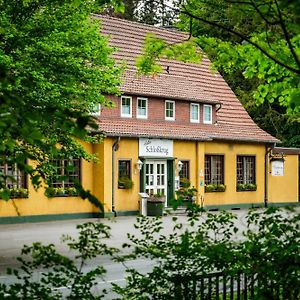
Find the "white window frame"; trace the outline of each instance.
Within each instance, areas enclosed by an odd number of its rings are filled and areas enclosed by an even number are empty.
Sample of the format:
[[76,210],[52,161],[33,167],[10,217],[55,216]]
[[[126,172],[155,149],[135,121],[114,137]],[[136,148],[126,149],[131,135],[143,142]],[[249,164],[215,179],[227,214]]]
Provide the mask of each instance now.
[[[197,103],[190,103],[190,122],[193,123],[200,123],[200,105]],[[198,119],[193,119],[192,116],[193,118],[192,111],[192,107],[195,106],[196,106],[198,111]]]
[[[132,118],[132,97],[130,96],[121,96],[120,109],[121,117],[130,118]],[[122,106],[123,108],[122,100],[125,99],[125,98],[130,100],[130,112],[131,113],[127,114],[122,113]]]
[[[175,119],[175,110],[176,112],[175,105],[175,101],[167,100],[165,100],[165,120],[172,121],[176,120]],[[172,103],[173,105],[173,117],[168,117],[167,114],[167,103]]]
[[97,110],[90,113],[92,116],[100,116],[101,114],[101,104],[100,103],[93,105],[96,107],[97,105]]
[[[206,124],[212,124],[212,105],[203,105],[203,123]],[[205,116],[205,112],[206,108],[210,108],[210,120],[206,120]]]
[[[138,97],[137,96],[136,109],[136,118],[139,119],[147,119],[148,117],[148,98]],[[139,106],[138,105],[139,100],[145,100],[146,102],[146,115],[139,115],[138,110]]]

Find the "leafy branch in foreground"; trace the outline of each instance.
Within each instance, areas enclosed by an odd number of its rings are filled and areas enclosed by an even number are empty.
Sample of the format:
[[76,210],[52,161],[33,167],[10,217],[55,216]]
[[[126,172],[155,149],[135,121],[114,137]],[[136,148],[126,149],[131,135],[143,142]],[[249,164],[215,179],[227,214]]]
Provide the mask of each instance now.
[[[165,234],[163,230],[163,223],[161,219],[141,217],[137,220],[136,228],[140,231],[137,235],[128,234],[130,243],[126,243],[124,247],[132,249],[131,253],[123,257],[124,261],[135,258],[147,258],[154,262],[154,268],[145,274],[134,269],[127,269],[127,283],[124,288],[114,284],[114,289],[123,297],[119,299],[198,299],[202,294],[202,300],[215,294],[221,283],[227,284],[226,293],[230,293],[229,289],[230,283],[226,282],[224,278],[232,278],[240,285],[240,278],[247,278],[243,282],[243,289],[250,291],[247,299],[286,299],[294,300],[299,299],[300,293],[300,242],[300,215],[295,211],[288,209],[280,209],[270,208],[266,210],[254,210],[249,212],[246,220],[245,229],[236,224],[236,216],[228,212],[207,213],[195,206],[190,208],[188,223],[180,223],[176,217],[173,218],[173,229],[171,234]],[[230,289],[237,291],[237,284]]]

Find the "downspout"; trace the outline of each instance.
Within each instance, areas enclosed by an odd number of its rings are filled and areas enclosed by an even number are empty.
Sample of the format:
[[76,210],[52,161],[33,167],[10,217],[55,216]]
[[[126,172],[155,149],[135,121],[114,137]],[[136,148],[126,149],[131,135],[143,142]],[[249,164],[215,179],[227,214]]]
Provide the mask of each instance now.
[[267,144],[266,146],[265,157],[265,174],[264,179],[265,183],[264,188],[265,186],[264,193],[264,207],[267,208],[268,206],[268,184],[269,168],[268,169],[269,163],[269,155],[273,148],[274,148],[275,144],[274,144],[269,148]]
[[112,213],[113,211],[115,218],[117,215],[117,214],[115,210],[115,188],[114,190],[115,182],[115,174],[114,170],[115,162],[115,153],[119,148],[120,137],[117,137],[117,138],[112,147],[112,200],[111,205],[112,203]]

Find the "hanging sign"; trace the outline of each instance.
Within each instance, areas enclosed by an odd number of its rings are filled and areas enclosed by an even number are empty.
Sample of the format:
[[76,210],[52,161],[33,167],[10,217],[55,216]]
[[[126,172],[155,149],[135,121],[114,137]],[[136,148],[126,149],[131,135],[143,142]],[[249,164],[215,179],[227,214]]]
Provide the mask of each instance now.
[[271,172],[272,176],[284,176],[284,162],[281,158],[280,160],[272,160],[271,163]]
[[173,157],[173,142],[172,140],[160,139],[156,139],[140,138],[139,141],[139,156],[144,157]]

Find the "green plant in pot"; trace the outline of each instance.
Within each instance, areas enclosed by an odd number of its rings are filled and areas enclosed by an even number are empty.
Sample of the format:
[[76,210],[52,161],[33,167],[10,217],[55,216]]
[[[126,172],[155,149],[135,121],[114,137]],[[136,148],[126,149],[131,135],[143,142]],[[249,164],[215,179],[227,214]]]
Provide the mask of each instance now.
[[123,176],[118,179],[118,187],[122,189],[122,188],[125,189],[130,189],[132,188],[134,184],[132,180],[127,176]]
[[166,200],[166,196],[162,193],[156,193],[158,194],[154,194],[150,195],[147,201],[147,216],[163,216],[164,204]]

